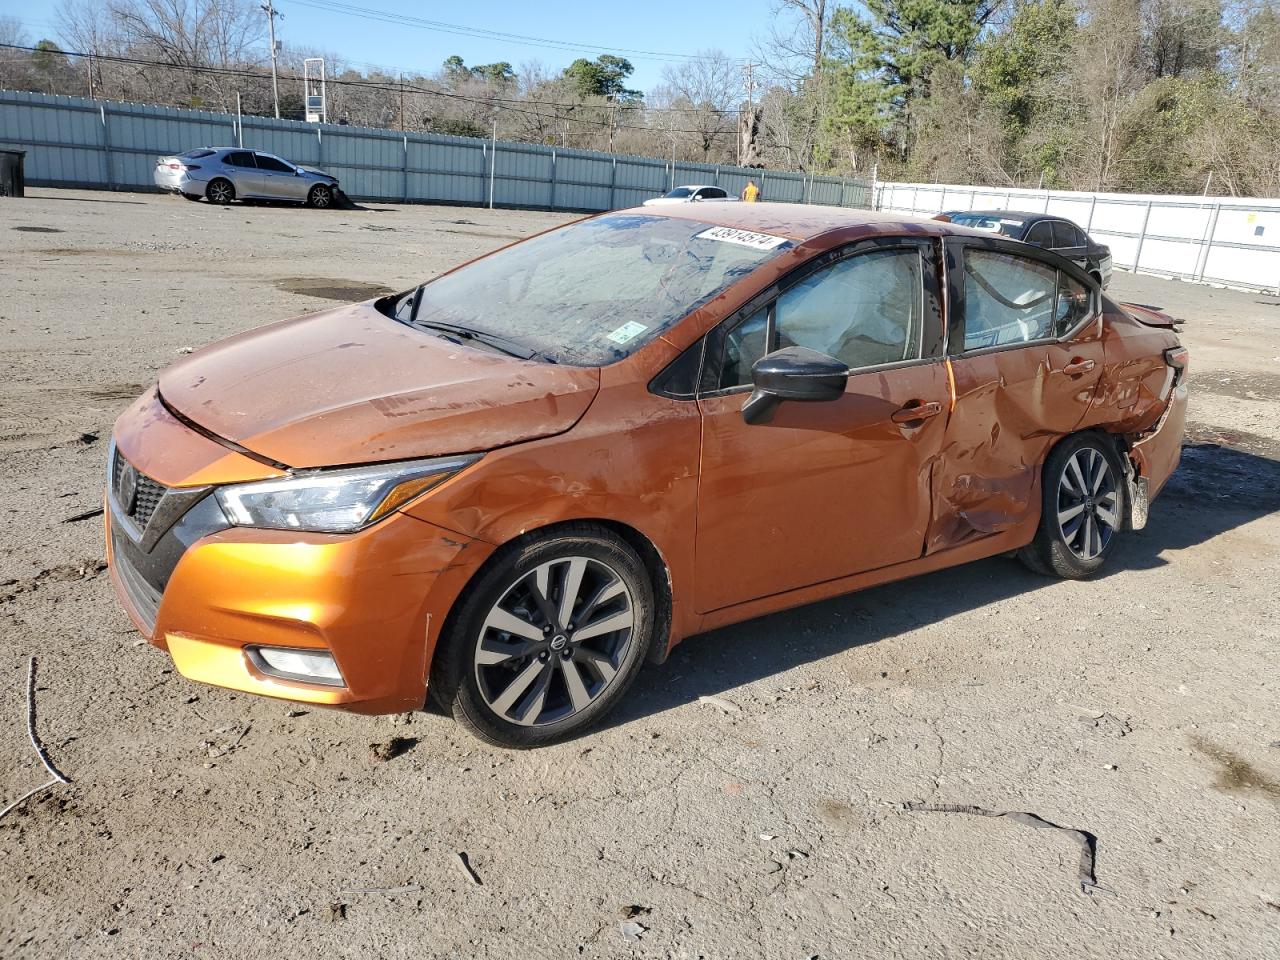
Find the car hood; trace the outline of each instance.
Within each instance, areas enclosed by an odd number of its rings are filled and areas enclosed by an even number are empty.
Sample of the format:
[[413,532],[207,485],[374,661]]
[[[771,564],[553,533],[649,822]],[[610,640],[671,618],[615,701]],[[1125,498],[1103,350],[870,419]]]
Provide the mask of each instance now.
[[289,467],[321,467],[481,451],[566,431],[585,413],[600,385],[597,369],[520,360],[487,350],[458,345],[431,333],[399,324],[364,302],[260,328],[199,350],[160,374],[159,391],[166,406],[202,430]]
[[328,172],[311,168],[299,167],[297,168],[303,175],[313,179],[324,180],[330,180],[337,181],[336,177]]

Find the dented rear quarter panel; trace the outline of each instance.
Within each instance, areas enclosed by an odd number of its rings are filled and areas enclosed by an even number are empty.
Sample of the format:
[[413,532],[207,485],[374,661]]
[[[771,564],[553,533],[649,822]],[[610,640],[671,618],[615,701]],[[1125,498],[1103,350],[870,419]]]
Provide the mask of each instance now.
[[1178,338],[1171,328],[1148,326],[1135,320],[1117,306],[1108,302],[1103,335],[1103,347],[1106,361],[1097,400],[1085,425],[1101,427],[1114,434],[1126,435],[1139,433],[1153,427],[1167,407],[1174,380],[1174,371],[1164,360],[1164,350],[1178,345]]

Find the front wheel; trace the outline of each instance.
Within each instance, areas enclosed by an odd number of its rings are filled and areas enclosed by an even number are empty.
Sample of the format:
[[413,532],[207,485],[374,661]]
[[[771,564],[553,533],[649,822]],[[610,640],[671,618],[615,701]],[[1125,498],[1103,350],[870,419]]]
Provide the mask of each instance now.
[[1028,567],[1040,573],[1074,579],[1088,577],[1099,569],[1114,548],[1118,533],[1123,529],[1126,506],[1123,469],[1113,442],[1104,435],[1089,433],[1072,437],[1057,446],[1046,461],[1042,477],[1042,515],[1036,538],[1018,554]]
[[331,188],[323,184],[318,184],[309,191],[307,202],[309,206],[319,209],[326,209],[332,206],[333,198],[333,192]]
[[620,700],[642,666],[654,629],[653,589],[643,562],[625,541],[607,529],[591,524],[573,524],[530,542],[498,559],[468,591],[442,636],[432,680],[436,700],[449,707],[457,721],[480,739],[502,747],[525,748],[544,745],[573,736],[601,719]]

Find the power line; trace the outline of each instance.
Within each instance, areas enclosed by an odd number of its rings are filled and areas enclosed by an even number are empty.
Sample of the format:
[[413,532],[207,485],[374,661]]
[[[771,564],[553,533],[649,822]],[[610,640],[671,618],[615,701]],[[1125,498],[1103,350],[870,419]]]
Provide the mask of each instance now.
[[[686,54],[621,47],[613,47],[511,33],[439,21],[333,0],[290,0],[290,2],[315,9],[366,19],[457,35],[579,52],[628,54],[635,58],[674,62],[705,59],[701,54]],[[744,58],[728,58],[740,62]]]
[[[333,79],[328,84],[397,94],[406,88],[411,92],[485,106],[515,114],[547,120],[571,122],[608,128],[611,120],[561,115],[557,112],[550,115],[527,108],[544,106],[571,109],[595,108],[600,110],[609,105],[598,105],[581,102],[571,104],[469,96],[452,92],[425,88],[404,82],[361,81]],[[102,63],[115,63],[139,66],[148,66],[221,76],[244,78],[265,82],[270,76],[244,68],[178,64],[142,58],[60,49],[57,53],[72,57],[91,58]],[[646,125],[613,122],[614,128],[702,135],[707,131],[693,129],[657,128]],[[40,52],[37,47],[0,43],[0,49],[24,50],[31,53]],[[280,79],[302,81],[301,75],[282,75]],[[669,112],[662,108],[645,108],[646,112],[658,113]],[[730,115],[736,111],[715,111]],[[500,104],[517,104],[521,106],[504,106]]]

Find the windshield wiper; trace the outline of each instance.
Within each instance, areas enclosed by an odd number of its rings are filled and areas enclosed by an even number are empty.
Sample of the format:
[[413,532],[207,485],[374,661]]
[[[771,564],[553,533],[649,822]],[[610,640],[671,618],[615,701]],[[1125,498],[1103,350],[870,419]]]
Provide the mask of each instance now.
[[420,285],[414,292],[408,321],[409,325],[449,333],[459,337],[488,345],[508,355],[527,360],[536,358],[555,364],[555,359],[516,340],[486,331],[444,321],[418,319],[417,315],[420,308],[424,285]]

